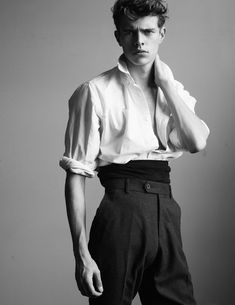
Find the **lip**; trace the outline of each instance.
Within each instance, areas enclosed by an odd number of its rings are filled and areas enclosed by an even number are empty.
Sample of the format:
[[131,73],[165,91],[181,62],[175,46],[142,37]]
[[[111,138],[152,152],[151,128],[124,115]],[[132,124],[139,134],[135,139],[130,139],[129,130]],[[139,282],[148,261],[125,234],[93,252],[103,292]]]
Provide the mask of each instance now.
[[144,50],[136,50],[135,49],[134,54],[147,54],[148,52]]

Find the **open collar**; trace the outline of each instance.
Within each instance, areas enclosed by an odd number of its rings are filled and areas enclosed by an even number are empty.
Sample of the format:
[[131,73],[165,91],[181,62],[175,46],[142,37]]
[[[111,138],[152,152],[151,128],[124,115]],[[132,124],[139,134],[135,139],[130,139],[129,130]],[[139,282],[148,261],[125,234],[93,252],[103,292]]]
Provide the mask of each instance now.
[[135,82],[128,69],[125,56],[123,53],[120,57],[119,57],[117,66],[119,71],[121,72],[122,79],[124,83],[131,84],[135,84]]
[[[123,78],[122,78],[124,82],[126,82],[128,84],[135,84],[135,82],[128,69],[126,61],[126,57],[125,57],[124,53],[119,57],[117,66],[119,71],[122,73]],[[156,84],[156,82],[154,79],[154,83]]]

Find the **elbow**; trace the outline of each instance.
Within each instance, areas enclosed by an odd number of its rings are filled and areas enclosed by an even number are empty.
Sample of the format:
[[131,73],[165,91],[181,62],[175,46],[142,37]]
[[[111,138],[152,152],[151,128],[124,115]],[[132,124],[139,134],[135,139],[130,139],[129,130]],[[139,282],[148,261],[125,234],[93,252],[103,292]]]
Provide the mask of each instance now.
[[183,137],[183,134],[177,133],[175,129],[170,133],[169,138],[171,142],[174,146],[182,149],[191,153],[196,153],[201,151],[205,149],[207,144],[207,140],[210,133],[209,129],[207,126],[204,130],[199,133],[195,134],[188,135]]
[[188,150],[189,150],[189,152],[193,154],[196,153],[197,153],[205,149],[206,145],[206,141],[200,141],[200,142],[193,144],[195,145],[190,146]]
[[196,153],[201,151],[205,149],[207,145],[207,139],[209,135],[209,130],[205,136],[198,139],[191,145],[190,146],[188,149],[190,153]]

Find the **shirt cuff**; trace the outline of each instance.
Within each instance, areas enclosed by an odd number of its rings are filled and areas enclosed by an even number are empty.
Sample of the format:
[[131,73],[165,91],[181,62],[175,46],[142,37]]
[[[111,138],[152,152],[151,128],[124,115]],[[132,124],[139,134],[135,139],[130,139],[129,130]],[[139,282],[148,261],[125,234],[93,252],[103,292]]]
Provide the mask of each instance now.
[[64,170],[69,171],[73,173],[78,174],[91,178],[95,176],[95,173],[93,169],[86,165],[81,162],[74,159],[63,156],[61,160],[60,159],[59,164]]

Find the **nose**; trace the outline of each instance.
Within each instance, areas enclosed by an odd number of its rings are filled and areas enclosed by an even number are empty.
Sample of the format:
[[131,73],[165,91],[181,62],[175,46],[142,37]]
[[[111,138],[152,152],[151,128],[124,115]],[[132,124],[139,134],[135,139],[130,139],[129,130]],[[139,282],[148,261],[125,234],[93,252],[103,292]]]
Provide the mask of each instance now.
[[140,31],[136,31],[134,39],[134,43],[135,47],[140,47],[144,45],[144,38]]
[[135,44],[136,47],[139,47],[144,46],[144,43],[142,42],[136,41]]

